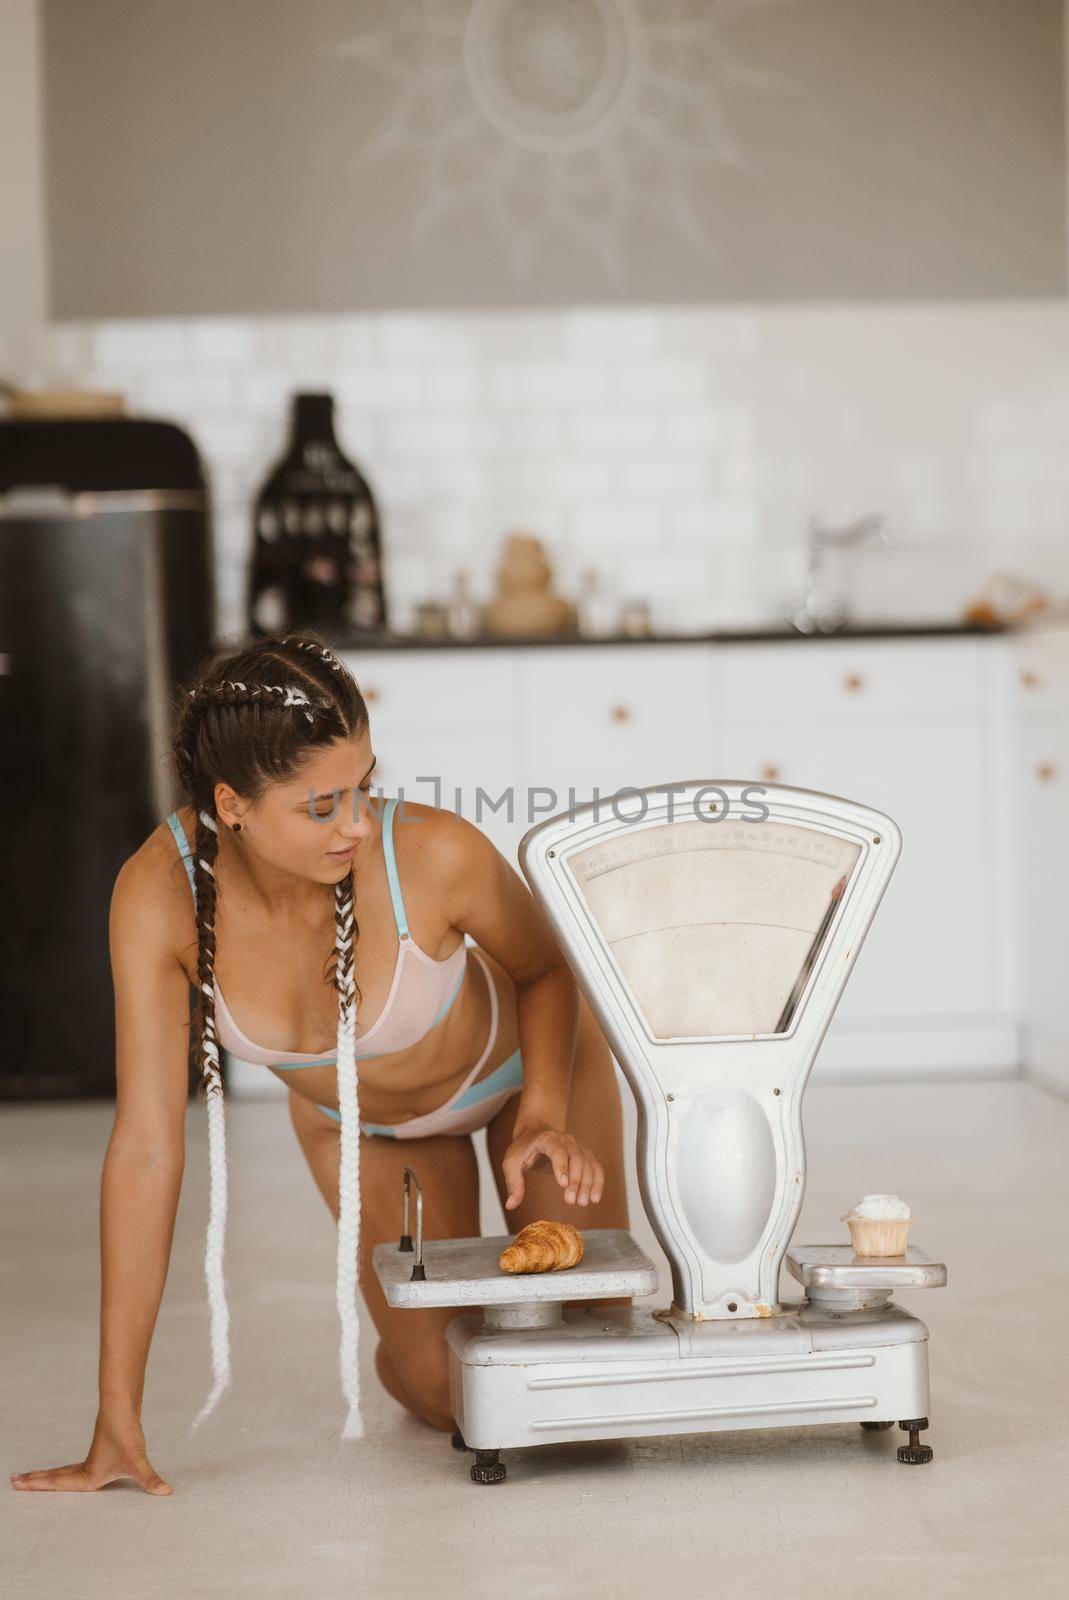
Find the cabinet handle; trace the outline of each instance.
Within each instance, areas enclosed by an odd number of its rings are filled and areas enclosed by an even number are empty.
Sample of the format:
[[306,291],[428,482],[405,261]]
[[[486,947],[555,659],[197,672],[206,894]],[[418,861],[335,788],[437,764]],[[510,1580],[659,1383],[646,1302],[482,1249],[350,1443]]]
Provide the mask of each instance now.
[[864,679],[858,672],[849,672],[844,676],[843,685],[846,690],[854,693],[864,687]]
[[1036,765],[1036,777],[1041,782],[1049,782],[1055,779],[1058,775],[1058,770],[1056,764],[1050,761],[1042,761]]
[[630,721],[632,714],[628,707],[621,705],[613,705],[610,710],[610,718],[613,722],[622,723]]
[[773,781],[780,777],[780,768],[778,764],[774,762],[767,762],[761,767],[761,776]]
[[375,686],[364,686],[361,690],[362,696],[366,703],[372,703],[377,702],[380,698],[380,692]]
[[1021,686],[1029,689],[1036,688],[1040,682],[1039,676],[1033,669],[1022,669],[1019,674],[1019,678]]

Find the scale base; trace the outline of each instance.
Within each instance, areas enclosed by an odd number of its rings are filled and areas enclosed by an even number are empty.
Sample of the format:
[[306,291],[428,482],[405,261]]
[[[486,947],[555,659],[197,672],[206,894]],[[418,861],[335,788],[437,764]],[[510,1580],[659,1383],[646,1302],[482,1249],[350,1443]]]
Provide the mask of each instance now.
[[929,1398],[926,1325],[894,1304],[852,1312],[829,1311],[801,1302],[769,1318],[693,1323],[631,1307],[564,1307],[556,1326],[508,1329],[486,1327],[481,1311],[460,1312],[447,1326],[452,1409],[466,1447],[483,1452],[576,1440],[613,1439],[846,1422],[905,1422],[926,1426]]

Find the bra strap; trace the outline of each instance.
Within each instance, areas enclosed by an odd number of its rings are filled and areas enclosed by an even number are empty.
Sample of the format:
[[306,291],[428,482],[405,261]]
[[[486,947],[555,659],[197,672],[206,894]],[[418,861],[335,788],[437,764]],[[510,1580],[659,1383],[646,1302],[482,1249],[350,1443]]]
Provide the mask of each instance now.
[[176,811],[172,811],[166,819],[183,860],[190,883],[195,905],[197,901],[197,895],[192,853],[184,828]]
[[383,841],[388,881],[399,940],[410,937],[399,879],[393,839],[393,823],[396,798],[392,797],[387,800],[384,811],[383,828]]

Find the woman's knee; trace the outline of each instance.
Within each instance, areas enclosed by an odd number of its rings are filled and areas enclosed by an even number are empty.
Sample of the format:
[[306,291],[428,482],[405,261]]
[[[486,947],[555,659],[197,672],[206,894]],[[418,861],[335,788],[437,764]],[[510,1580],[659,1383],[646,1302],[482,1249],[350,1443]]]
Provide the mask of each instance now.
[[452,1412],[449,1372],[449,1350],[444,1336],[445,1324],[456,1314],[452,1308],[444,1319],[436,1318],[413,1338],[410,1329],[397,1330],[399,1336],[391,1340],[389,1329],[378,1344],[375,1356],[376,1370],[387,1391],[410,1411],[438,1428],[451,1430],[455,1425]]
[[453,1419],[449,1375],[449,1353],[443,1337],[439,1336],[423,1345],[408,1347],[401,1355],[390,1357],[399,1382],[424,1419],[443,1429],[449,1429],[455,1426]]

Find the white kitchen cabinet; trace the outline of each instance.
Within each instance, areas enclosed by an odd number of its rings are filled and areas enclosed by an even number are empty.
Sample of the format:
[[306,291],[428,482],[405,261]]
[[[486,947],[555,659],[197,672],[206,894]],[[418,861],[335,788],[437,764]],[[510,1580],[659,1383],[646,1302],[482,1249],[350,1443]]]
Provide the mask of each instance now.
[[348,651],[338,652],[356,680],[368,705],[374,731],[415,730],[497,729],[514,724],[516,652],[511,649],[478,648],[471,651],[423,648],[410,650]]
[[1008,754],[1011,775],[1005,787],[1016,847],[1013,853],[1016,921],[1021,957],[1023,1064],[1027,1076],[1069,1098],[1069,958],[1062,919],[1069,893],[1069,627],[1050,626],[1026,632],[1013,638],[1010,668],[1016,714]]
[[551,781],[540,775],[577,773],[594,782],[600,772],[609,780],[641,785],[668,773],[674,778],[699,771],[707,756],[711,688],[706,645],[542,647],[525,653],[517,668],[517,716],[523,765],[532,782]]
[[[344,653],[368,699],[381,788],[456,809],[480,826],[515,867],[518,841],[533,822],[593,793],[700,778],[779,782],[834,792],[886,810],[903,830],[903,852],[822,1048],[816,1076],[997,1074],[1018,1070],[1023,1029],[1037,1074],[1069,1091],[1064,938],[1056,921],[1069,896],[1069,854],[1064,819],[1069,789],[1069,628],[1053,639],[1023,635],[520,647],[514,646]],[[479,787],[495,799],[511,790],[514,815],[474,812]]]
[[840,720],[852,718],[860,726],[870,717],[955,716],[978,711],[980,688],[978,666],[981,653],[992,642],[969,635],[960,637],[908,638],[893,640],[823,639],[710,646],[725,724],[764,719]]
[[[583,800],[598,800],[610,815],[613,795],[621,815],[634,815],[642,803],[626,791],[703,775],[711,757],[711,713],[713,688],[708,669],[707,645],[549,647],[527,652],[517,671],[520,767],[517,779],[528,823],[517,831],[516,844],[532,823]],[[560,799],[552,809],[549,791]]]
[[984,850],[982,766],[979,727],[975,720],[949,723],[923,720],[892,724],[875,717],[867,727],[845,729],[830,719],[821,725],[769,721],[754,729],[726,728],[723,748],[730,775],[760,774],[764,779],[854,798],[888,812],[903,831],[903,851],[841,1000],[820,1060],[823,1068],[1005,1071],[1014,1068],[1015,1021],[992,1011],[994,945],[989,907],[990,876]]

